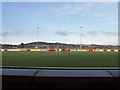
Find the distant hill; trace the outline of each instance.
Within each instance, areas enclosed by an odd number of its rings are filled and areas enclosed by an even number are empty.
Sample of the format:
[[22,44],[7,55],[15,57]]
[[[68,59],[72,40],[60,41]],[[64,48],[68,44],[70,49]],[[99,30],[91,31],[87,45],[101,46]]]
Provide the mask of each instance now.
[[[69,44],[56,42],[56,43],[42,42],[32,42],[28,43],[22,43],[18,45],[6,44],[0,44],[0,48],[80,48],[80,44]],[[103,45],[91,44],[85,45],[87,44],[82,44],[82,49],[85,49],[90,48],[88,49],[93,48],[120,48],[120,46],[116,45],[117,46],[109,45]]]
[[71,44],[61,43],[57,43],[59,42],[54,43],[42,42],[32,42],[28,43],[25,43],[25,45],[36,45],[37,44],[42,45],[40,44],[44,45],[42,44],[49,45],[80,45],[78,44]]

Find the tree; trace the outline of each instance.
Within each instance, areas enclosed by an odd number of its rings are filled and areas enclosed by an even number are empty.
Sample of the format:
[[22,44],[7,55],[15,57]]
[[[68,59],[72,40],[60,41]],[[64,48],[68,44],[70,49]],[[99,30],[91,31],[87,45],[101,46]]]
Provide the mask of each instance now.
[[24,48],[24,43],[21,43],[20,46],[22,48]]

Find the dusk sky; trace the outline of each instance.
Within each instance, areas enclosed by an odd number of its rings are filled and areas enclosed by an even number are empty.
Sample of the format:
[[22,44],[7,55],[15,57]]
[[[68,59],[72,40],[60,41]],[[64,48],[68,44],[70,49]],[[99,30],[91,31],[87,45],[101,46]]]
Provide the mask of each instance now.
[[38,36],[39,41],[50,42],[58,42],[62,43],[79,44],[80,42],[80,27],[84,27],[82,29],[82,43],[85,44],[110,44],[114,45],[118,44],[118,3],[116,2],[65,2],[3,2],[2,5],[2,33],[0,33],[1,34],[3,38],[2,43],[11,44],[20,44],[21,42],[26,43],[33,42],[37,41],[37,27],[39,27],[39,34],[38,32],[39,38]]

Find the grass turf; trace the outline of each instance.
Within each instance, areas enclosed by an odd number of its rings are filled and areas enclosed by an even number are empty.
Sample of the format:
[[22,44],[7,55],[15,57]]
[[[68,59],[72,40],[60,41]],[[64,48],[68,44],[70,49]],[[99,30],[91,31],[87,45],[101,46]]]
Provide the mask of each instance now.
[[26,52],[28,51],[17,51],[19,52],[15,51],[16,52],[12,51],[13,52],[8,51],[4,51],[3,53],[2,51],[2,65],[5,66],[24,66],[41,67],[117,67],[118,65],[118,52],[94,52],[96,53],[90,52],[47,52],[42,51],[44,52],[33,51],[35,52],[30,51]]

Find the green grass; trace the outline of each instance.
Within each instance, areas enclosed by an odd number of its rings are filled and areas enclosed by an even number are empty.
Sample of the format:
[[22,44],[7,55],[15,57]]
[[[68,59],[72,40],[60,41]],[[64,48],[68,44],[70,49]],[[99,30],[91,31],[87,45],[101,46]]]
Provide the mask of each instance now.
[[34,52],[30,51],[17,51],[19,52],[15,51],[16,52],[4,51],[6,52],[2,52],[2,65],[5,66],[24,66],[41,67],[117,67],[118,65],[118,52],[94,52],[96,53],[90,52],[41,52],[35,51],[37,52],[33,51]]

